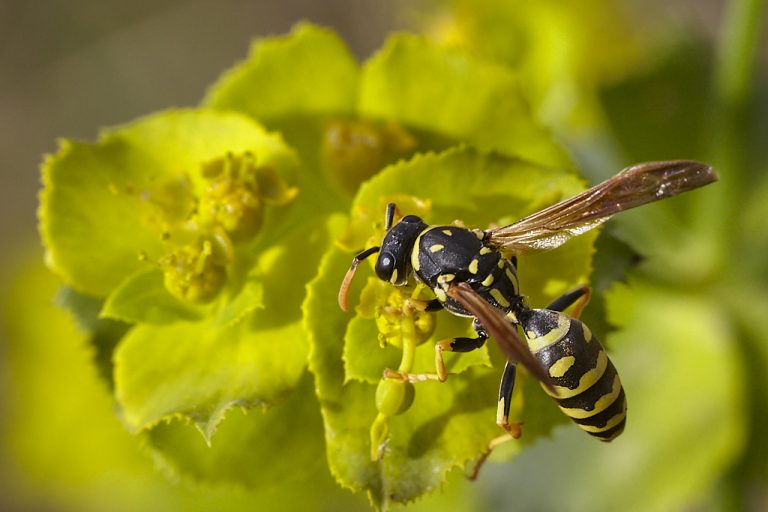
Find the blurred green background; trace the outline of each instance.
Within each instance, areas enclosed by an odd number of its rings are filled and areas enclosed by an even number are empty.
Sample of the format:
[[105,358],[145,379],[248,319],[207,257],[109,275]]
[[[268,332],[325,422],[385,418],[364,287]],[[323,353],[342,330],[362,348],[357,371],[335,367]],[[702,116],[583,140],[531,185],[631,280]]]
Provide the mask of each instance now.
[[[576,428],[559,428],[551,441],[537,443],[511,463],[491,464],[475,485],[454,477],[445,495],[428,498],[416,507],[452,510],[614,510],[623,507],[645,510],[768,510],[768,429],[768,330],[763,319],[768,309],[768,56],[763,1],[639,1],[517,2],[328,0],[244,1],[24,2],[0,1],[0,292],[2,296],[0,362],[0,510],[147,510],[270,509],[278,499],[288,510],[368,509],[366,501],[339,491],[326,496],[321,489],[299,496],[277,487],[259,493],[173,481],[123,428],[78,332],[65,313],[50,302],[59,285],[42,267],[35,215],[41,155],[55,150],[56,137],[94,139],[99,127],[117,124],[154,110],[196,104],[218,75],[246,53],[251,38],[287,32],[299,19],[334,27],[361,60],[373,53],[393,29],[423,32],[442,42],[459,45],[518,70],[536,113],[568,147],[591,182],[598,182],[631,161],[695,158],[715,163],[722,176],[718,191],[668,208],[630,215],[611,226],[599,243],[595,288],[601,293],[626,271],[628,258],[622,239],[650,258],[631,273],[632,292],[613,287],[609,321],[625,329],[607,339],[630,396],[630,417],[640,437],[597,449]],[[657,226],[653,220],[677,218],[680,226]],[[623,480],[639,473],[646,475],[633,486]]]

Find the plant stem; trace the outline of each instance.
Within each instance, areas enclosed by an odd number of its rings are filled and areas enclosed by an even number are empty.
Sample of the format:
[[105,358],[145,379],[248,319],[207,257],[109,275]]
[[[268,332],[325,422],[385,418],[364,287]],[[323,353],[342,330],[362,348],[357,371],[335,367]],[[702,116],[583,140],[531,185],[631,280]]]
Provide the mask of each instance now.
[[732,225],[734,213],[743,199],[746,174],[749,164],[746,157],[748,136],[747,122],[750,102],[753,96],[755,64],[765,4],[765,0],[732,0],[727,3],[725,17],[720,33],[713,79],[713,103],[709,124],[709,145],[711,153],[708,158],[720,175],[721,182],[700,193],[695,215],[698,236],[709,244],[704,253],[711,251],[715,276],[727,268],[736,235]]
[[[765,6],[765,0],[733,0],[728,2],[726,16],[721,32],[714,78],[715,91],[715,102],[711,126],[711,140],[713,151],[713,161],[721,170],[722,185],[718,198],[720,202],[713,210],[720,211],[708,217],[722,236],[719,242],[722,254],[722,261],[726,261],[744,245],[730,224],[737,214],[739,206],[749,192],[747,171],[750,165],[747,155],[749,137],[748,124],[755,80],[755,66],[761,33],[761,26],[766,21],[763,17]],[[748,487],[754,477],[754,454],[746,453],[726,477],[723,489],[723,498],[728,508],[739,511],[747,508]],[[753,347],[743,340],[742,347],[745,360],[757,361]],[[759,425],[753,417],[750,427],[753,431],[746,436],[759,436]],[[751,378],[747,383],[753,389],[759,385]],[[739,267],[731,265],[731,272],[740,272]]]
[[746,151],[748,106],[753,96],[755,65],[761,26],[765,21],[762,16],[766,0],[731,0],[726,7],[727,11],[720,36],[714,79],[715,93],[715,101],[711,135],[716,164],[722,167],[727,174],[724,187],[730,196],[731,202],[742,192],[739,188],[744,182],[744,169],[749,164],[745,160]]
[[753,74],[760,34],[760,24],[766,22],[762,16],[765,4],[764,0],[733,0],[727,4],[727,11],[721,34],[715,80],[716,89],[720,100],[727,107],[735,107],[746,103],[751,92]]
[[401,362],[398,370],[405,373],[408,373],[412,371],[415,356],[416,342],[416,338],[414,320],[412,314],[403,314],[401,321],[402,355]]

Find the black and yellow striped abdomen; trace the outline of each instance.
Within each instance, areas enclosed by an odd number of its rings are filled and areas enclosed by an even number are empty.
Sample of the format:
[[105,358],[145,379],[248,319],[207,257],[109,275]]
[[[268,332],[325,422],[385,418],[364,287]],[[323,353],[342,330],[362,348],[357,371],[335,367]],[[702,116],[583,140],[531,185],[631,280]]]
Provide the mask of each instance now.
[[599,342],[585,324],[560,312],[540,309],[526,309],[519,316],[531,351],[547,370],[555,389],[555,394],[544,388],[558,403],[561,410],[589,434],[603,441],[611,441],[623,431],[626,420],[626,398],[617,371]]

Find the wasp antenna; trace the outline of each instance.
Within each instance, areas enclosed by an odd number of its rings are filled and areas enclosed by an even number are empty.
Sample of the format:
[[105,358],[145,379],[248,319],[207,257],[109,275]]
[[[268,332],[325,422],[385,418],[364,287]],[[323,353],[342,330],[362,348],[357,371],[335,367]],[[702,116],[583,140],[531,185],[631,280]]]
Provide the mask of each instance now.
[[397,207],[395,203],[388,203],[387,206],[385,216],[385,229],[388,231],[392,227],[397,210]]
[[381,247],[373,247],[363,251],[354,257],[352,263],[341,284],[338,296],[338,304],[343,311],[348,311],[348,291],[350,287],[359,263],[371,255],[379,251]]

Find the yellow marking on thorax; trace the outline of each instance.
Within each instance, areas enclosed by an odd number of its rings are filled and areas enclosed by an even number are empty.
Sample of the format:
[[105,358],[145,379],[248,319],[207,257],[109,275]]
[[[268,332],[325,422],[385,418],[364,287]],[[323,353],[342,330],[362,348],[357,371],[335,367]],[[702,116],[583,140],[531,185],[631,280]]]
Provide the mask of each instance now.
[[477,274],[477,273],[479,269],[479,262],[477,259],[473,259],[470,264],[469,263],[468,270],[473,274]]
[[398,274],[398,270],[396,269],[394,269],[393,273],[390,279],[390,281],[393,285],[394,284],[397,282]]
[[440,302],[445,302],[447,299],[447,295],[446,293],[443,289],[439,287],[435,287],[433,290],[436,296]]
[[591,331],[588,327],[587,325],[582,323],[582,327],[584,336],[583,336],[586,342],[590,342],[593,338],[593,335]]
[[561,399],[570,398],[578,395],[592,387],[602,376],[606,369],[608,360],[606,352],[602,351],[598,354],[596,367],[585,372],[580,379],[577,387],[573,389],[563,386],[552,385],[554,392],[550,390],[544,386],[545,391],[553,397]]
[[485,255],[490,253],[494,251],[488,247],[483,247],[479,250],[479,254],[481,255]]
[[508,278],[513,285],[516,291],[519,289],[519,282],[516,274],[512,271],[508,265],[505,265],[505,273]]
[[498,268],[502,269],[505,268],[505,264],[504,259],[499,259],[499,260],[497,263]]
[[566,336],[570,328],[570,321],[567,316],[558,314],[557,317],[557,326],[548,332],[541,336],[537,337],[530,331],[526,333],[527,342],[530,349],[534,353],[558,342],[564,337]]
[[419,259],[420,249],[419,251],[420,245],[420,241],[422,234],[427,230],[421,232],[416,239],[414,244],[414,248],[411,253],[411,263],[414,270],[418,272],[420,269],[420,263]]
[[452,236],[453,232],[452,231],[448,229],[445,229],[441,232],[448,236]]
[[504,297],[500,290],[495,288],[490,290],[490,294],[496,301],[500,306],[505,308],[510,306],[510,302]]
[[485,235],[483,231],[475,229],[476,230],[472,230],[472,231],[479,240],[483,240],[483,239]]
[[510,320],[514,323],[518,323],[518,320],[515,313],[511,311],[507,313],[506,313],[505,317]]
[[490,286],[494,281],[494,278],[492,274],[490,274],[482,281],[482,285],[486,286]]
[[443,274],[439,276],[438,275],[437,282],[441,284],[448,283],[454,280],[455,278],[455,274]]
[[551,365],[549,369],[549,375],[554,378],[558,378],[561,377],[572,367],[576,360],[575,356],[564,356]]
[[568,417],[579,419],[588,418],[600,413],[609,407],[617,399],[621,392],[621,383],[618,374],[614,378],[611,391],[608,393],[602,396],[596,401],[593,410],[587,410],[579,408],[569,408],[559,407]]
[[444,245],[440,244],[436,244],[429,247],[429,251],[432,253],[434,253],[444,249]]

